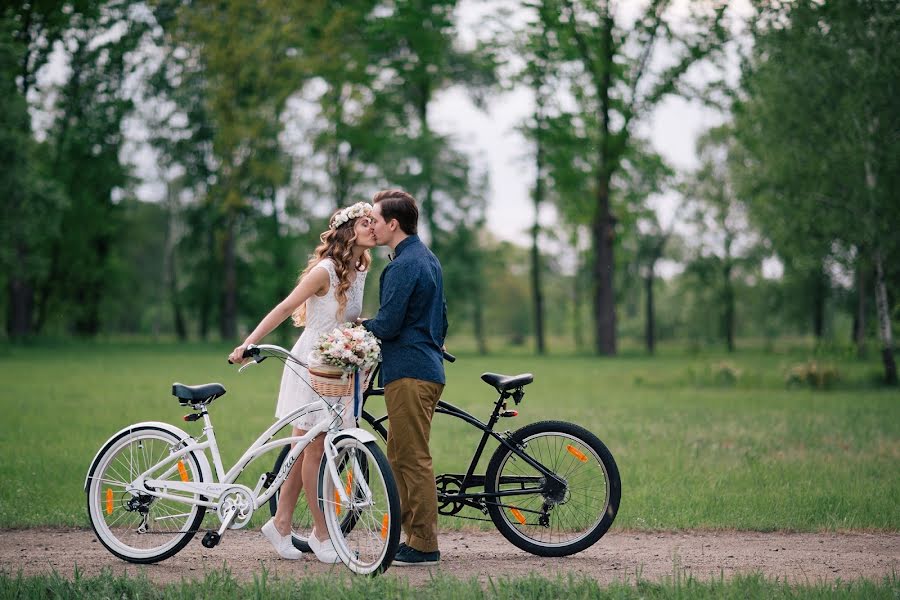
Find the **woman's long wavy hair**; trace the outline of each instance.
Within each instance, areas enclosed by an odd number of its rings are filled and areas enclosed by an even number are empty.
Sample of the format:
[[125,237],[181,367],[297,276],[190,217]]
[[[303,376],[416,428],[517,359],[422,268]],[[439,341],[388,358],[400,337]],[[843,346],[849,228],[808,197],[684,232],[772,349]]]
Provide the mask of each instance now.
[[[351,285],[350,274],[353,269],[358,272],[368,270],[371,263],[371,256],[369,250],[365,250],[355,264],[352,249],[357,237],[354,229],[357,219],[351,219],[336,228],[330,228],[320,235],[321,244],[316,247],[306,267],[298,278],[298,282],[305,276],[321,261],[328,258],[332,259],[335,266],[335,270],[339,283],[334,293],[338,303],[336,318],[339,322],[343,320],[348,299],[347,292]],[[306,325],[306,301],[293,311],[292,318],[295,326],[300,327]]]

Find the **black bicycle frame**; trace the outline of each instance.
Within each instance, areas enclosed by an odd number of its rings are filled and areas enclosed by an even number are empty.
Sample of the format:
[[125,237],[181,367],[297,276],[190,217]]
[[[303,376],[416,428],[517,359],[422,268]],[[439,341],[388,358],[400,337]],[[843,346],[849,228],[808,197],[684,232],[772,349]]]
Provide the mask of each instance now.
[[[513,393],[504,390],[496,400],[487,425],[466,411],[442,400],[437,403],[436,412],[460,419],[483,432],[481,438],[465,474],[440,474],[435,479],[448,478],[462,479],[459,483],[460,489],[459,493],[438,493],[438,501],[457,501],[482,511],[486,510],[487,501],[507,496],[517,496],[545,492],[548,486],[565,486],[566,482],[528,455],[517,445],[510,442],[508,434],[498,434],[492,429],[501,418],[500,414],[505,408],[507,399],[514,397]],[[464,493],[470,488],[479,487],[484,488],[486,475],[478,475],[474,472],[490,437],[492,437],[540,473],[544,477],[503,477],[501,483],[538,484],[534,487],[494,492]],[[363,399],[363,408],[369,396],[384,396],[384,389],[373,387],[377,372],[372,377]],[[388,415],[377,418],[366,412],[373,422],[384,430],[383,422],[388,419]],[[517,405],[521,399],[522,394],[515,396]],[[528,512],[540,512],[519,508]]]

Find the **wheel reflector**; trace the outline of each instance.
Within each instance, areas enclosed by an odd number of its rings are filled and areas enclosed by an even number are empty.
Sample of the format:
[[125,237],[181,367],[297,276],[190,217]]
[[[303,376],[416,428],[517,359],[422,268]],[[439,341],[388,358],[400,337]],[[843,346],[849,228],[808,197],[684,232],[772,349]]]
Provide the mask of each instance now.
[[511,513],[516,519],[520,524],[524,525],[526,524],[526,520],[524,516],[519,510],[515,508],[511,508],[510,511]]
[[347,484],[345,490],[348,496],[349,497],[350,497],[352,486],[352,470],[349,470],[347,474]]
[[381,536],[382,540],[386,540],[388,531],[388,526],[389,522],[388,515],[384,514],[382,519]]
[[334,493],[335,501],[335,511],[338,516],[341,514],[341,501],[339,493],[336,489]]
[[107,488],[106,495],[106,512],[111,515],[113,512],[113,491],[109,488]]
[[567,450],[581,462],[587,462],[587,456],[572,445],[567,445]]
[[179,460],[177,464],[178,469],[182,482],[189,482],[189,477],[185,466],[183,460]]

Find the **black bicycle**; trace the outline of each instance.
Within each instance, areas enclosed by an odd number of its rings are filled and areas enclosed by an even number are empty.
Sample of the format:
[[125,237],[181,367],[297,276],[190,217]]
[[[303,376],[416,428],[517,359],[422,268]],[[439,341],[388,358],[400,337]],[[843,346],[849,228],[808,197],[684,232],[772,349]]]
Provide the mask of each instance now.
[[[613,456],[601,440],[583,427],[563,421],[539,421],[512,432],[495,432],[494,428],[501,419],[516,416],[518,411],[507,408],[509,398],[517,405],[524,399],[524,387],[533,382],[533,374],[507,375],[484,373],[481,378],[499,393],[487,422],[482,422],[467,412],[440,399],[435,412],[460,419],[483,432],[466,472],[438,474],[436,478],[439,514],[479,520],[490,520],[505,538],[520,549],[539,556],[556,557],[577,553],[593,545],[608,531],[616,516],[621,496],[620,476]],[[388,416],[374,416],[365,408],[365,400],[372,396],[384,396],[383,388],[375,387],[377,372],[371,376],[364,393],[361,420],[386,442]],[[312,524],[307,505],[299,501],[293,517],[292,534],[294,546],[303,551],[309,551],[307,540]],[[490,437],[499,442],[483,475],[474,473]],[[290,448],[286,446],[277,459],[272,472],[277,473]],[[466,507],[474,509],[490,519],[459,514]],[[349,513],[341,525],[349,531],[356,524]],[[270,500],[271,513],[276,513],[278,494]],[[457,360],[452,355],[444,353],[448,363]]]

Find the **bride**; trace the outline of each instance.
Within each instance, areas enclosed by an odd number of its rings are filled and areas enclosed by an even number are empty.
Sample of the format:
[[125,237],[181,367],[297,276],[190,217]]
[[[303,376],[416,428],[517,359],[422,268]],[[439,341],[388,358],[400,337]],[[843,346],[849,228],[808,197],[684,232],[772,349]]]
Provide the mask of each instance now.
[[[244,363],[243,353],[248,345],[257,344],[291,314],[296,327],[306,326],[292,350],[293,355],[306,359],[319,336],[348,321],[353,322],[360,316],[365,279],[371,260],[369,249],[376,245],[370,226],[371,204],[360,202],[336,212],[331,218],[329,229],[321,234],[320,242],[293,291],[265,316],[249,336],[228,357],[234,363]],[[299,559],[302,553],[293,546],[291,540],[291,519],[302,488],[305,492],[314,527],[309,536],[310,547],[320,562],[334,563],[341,562],[328,537],[323,515],[316,496],[319,466],[324,450],[324,434],[319,436],[305,448],[281,489],[276,514],[262,528],[262,532],[282,558]],[[285,364],[276,409],[276,418],[281,418],[300,407],[320,399],[308,384],[309,374],[305,367]],[[293,422],[293,436],[304,435],[317,420],[318,415],[304,415]],[[352,401],[345,400],[344,427],[355,427],[350,409]]]

